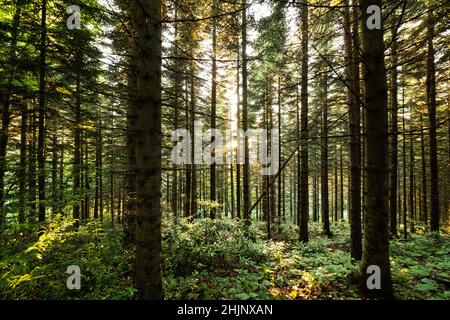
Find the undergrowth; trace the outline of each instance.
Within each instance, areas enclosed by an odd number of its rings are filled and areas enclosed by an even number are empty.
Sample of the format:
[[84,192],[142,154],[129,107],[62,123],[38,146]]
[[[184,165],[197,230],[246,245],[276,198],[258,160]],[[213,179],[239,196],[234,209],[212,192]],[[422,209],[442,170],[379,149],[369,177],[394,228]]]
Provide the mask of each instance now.
[[[171,299],[360,299],[358,289],[351,279],[351,274],[358,269],[358,262],[351,259],[348,223],[341,222],[332,224],[333,237],[323,236],[320,224],[310,223],[310,242],[306,244],[297,242],[298,228],[291,224],[283,224],[274,228],[273,241],[265,238],[265,223],[257,222],[246,228],[243,222],[229,219],[175,219],[164,218],[162,239],[163,253],[162,260],[165,298]],[[132,281],[133,271],[133,253],[123,247],[123,229],[119,225],[112,229],[110,223],[88,222],[76,229],[72,219],[57,215],[49,224],[38,226],[18,225],[5,231],[0,240],[0,299],[133,299],[135,292]],[[397,238],[391,241],[391,264],[394,287],[397,299],[450,299],[450,238],[448,234],[416,234],[405,241]],[[78,265],[81,270],[81,290],[69,290],[66,285],[68,265]]]

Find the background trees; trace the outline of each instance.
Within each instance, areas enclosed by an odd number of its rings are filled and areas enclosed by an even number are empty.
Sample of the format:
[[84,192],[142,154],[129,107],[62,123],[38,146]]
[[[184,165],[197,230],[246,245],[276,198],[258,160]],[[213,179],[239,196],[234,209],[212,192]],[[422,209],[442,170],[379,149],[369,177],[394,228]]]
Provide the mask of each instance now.
[[[17,0],[7,2],[0,10],[0,40],[5,44],[0,50],[0,88],[2,115],[0,134],[0,229],[6,236],[15,230],[29,227],[36,241],[57,215],[74,218],[82,233],[92,223],[99,223],[101,231],[125,229],[126,249],[136,257],[135,284],[141,298],[161,298],[163,284],[159,278],[165,245],[173,238],[161,239],[161,224],[169,223],[175,236],[185,221],[201,224],[207,217],[220,221],[227,218],[246,230],[246,242],[261,237],[284,242],[292,232],[302,242],[314,241],[316,221],[332,243],[339,243],[339,228],[350,232],[350,245],[344,249],[356,261],[361,260],[362,275],[370,264],[380,265],[383,275],[383,296],[391,296],[388,236],[414,239],[415,233],[442,232],[448,223],[448,72],[449,68],[447,8],[442,0],[412,3],[404,1],[238,1],[136,0],[131,7],[127,1],[77,1],[82,13],[81,30],[66,28],[66,3],[58,0],[31,3]],[[193,136],[195,122],[202,121],[204,129],[277,129],[280,133],[279,159],[281,169],[273,176],[262,176],[260,163],[249,163],[251,139],[238,139],[236,133],[226,147],[234,162],[228,163],[175,165],[170,156],[176,142],[171,140],[172,131],[183,127]],[[366,9],[370,4],[382,5],[383,31],[365,29]],[[200,151],[193,141],[189,158],[194,159]],[[206,234],[201,246],[209,245]],[[244,162],[237,161],[241,149]]]

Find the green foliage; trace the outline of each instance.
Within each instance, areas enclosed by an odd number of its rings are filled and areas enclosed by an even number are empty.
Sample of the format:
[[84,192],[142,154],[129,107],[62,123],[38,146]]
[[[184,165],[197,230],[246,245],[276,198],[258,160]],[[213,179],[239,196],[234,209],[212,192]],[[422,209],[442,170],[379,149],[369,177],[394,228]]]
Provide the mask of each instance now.
[[[163,255],[164,291],[166,299],[359,299],[358,287],[351,280],[351,275],[360,264],[350,258],[348,223],[332,223],[332,238],[323,235],[321,223],[310,223],[311,241],[305,244],[296,242],[296,227],[288,224],[277,228],[279,234],[275,240],[265,240],[264,223],[256,222],[246,229],[242,221],[227,219],[198,219],[193,221],[184,218],[174,219],[164,217],[163,222]],[[0,244],[0,299],[134,299],[135,290],[132,286],[133,252],[123,249],[123,232],[120,226],[112,230],[108,224],[89,222],[76,229],[71,219],[57,215],[47,224],[34,227],[30,225],[15,225],[5,231]],[[450,236],[444,235],[427,234],[423,235],[412,235],[408,241],[397,239],[391,241],[391,261],[394,286],[398,299],[450,299],[448,288],[450,264]],[[68,265],[78,265],[81,270],[81,290],[70,290],[66,288],[67,270]]]
[[450,283],[450,238],[447,234],[439,235],[431,233],[423,235],[413,235],[406,241],[399,239],[391,241],[391,264],[393,272],[394,287],[398,293],[398,298],[405,299],[449,299],[448,287]]
[[179,219],[177,220],[170,220],[165,223],[163,227],[163,246],[165,271],[177,275],[187,275],[194,270],[222,270],[225,272],[246,264],[246,261],[251,260],[257,263],[263,261],[266,255],[262,240],[251,241],[247,236],[246,229],[243,222],[230,219],[198,219],[193,223],[186,219]]
[[[2,251],[3,258],[0,264],[0,298],[16,299],[129,299],[135,291],[131,286],[131,273],[130,254],[124,251],[122,247],[122,232],[121,228],[107,229],[98,222],[90,222],[76,230],[72,220],[58,215],[45,227],[40,237],[25,248],[20,248],[16,253]],[[66,272],[68,265],[78,265],[81,270],[81,290],[69,290],[65,284],[68,276]],[[19,229],[8,231],[17,238],[26,231]],[[37,229],[32,229],[30,235],[30,241],[33,237],[31,235],[37,233]]]

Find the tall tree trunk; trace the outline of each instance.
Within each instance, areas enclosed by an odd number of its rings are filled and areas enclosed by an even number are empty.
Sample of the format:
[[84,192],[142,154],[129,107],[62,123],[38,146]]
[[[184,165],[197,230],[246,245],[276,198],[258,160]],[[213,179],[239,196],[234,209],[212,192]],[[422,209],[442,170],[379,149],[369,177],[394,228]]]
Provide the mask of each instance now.
[[[246,0],[243,4],[242,19],[242,97],[242,107],[243,117],[242,119],[244,132],[247,132],[248,128],[248,105],[247,101],[248,97],[247,86],[247,54],[246,50],[247,42],[247,16]],[[250,225],[250,211],[249,213],[250,205],[250,177],[249,154],[249,143],[248,138],[249,137],[245,136],[244,141],[244,153],[243,176],[243,203],[244,201],[243,210],[244,210],[243,217],[246,225]]]
[[323,100],[322,109],[322,127],[321,150],[321,188],[322,210],[323,233],[331,238],[332,234],[330,228],[329,210],[329,206],[328,171],[328,74],[324,73],[322,81],[322,102]]
[[[275,183],[267,175],[268,179],[269,186],[270,206],[270,220],[271,224],[275,229],[276,207],[276,194]],[[272,83],[268,80],[267,82],[268,88],[268,112],[269,110],[268,119],[268,127],[266,132],[270,132],[273,128],[273,110],[271,92]],[[271,139],[271,135],[268,135],[267,144],[267,153],[272,155],[273,153]]]
[[426,226],[428,225],[428,215],[427,192],[427,174],[426,159],[425,146],[423,126],[423,116],[421,111],[420,113],[420,127],[421,131],[420,132],[421,152],[421,156],[422,178],[422,194],[420,198],[422,203],[421,207],[422,216]]
[[[234,181],[234,169],[233,162],[231,162],[230,167],[230,184],[231,202],[231,218],[235,218],[235,200]],[[232,155],[233,149],[231,149],[231,157],[233,160],[233,153]]]
[[[236,163],[236,214],[237,218],[241,219],[241,166],[238,160]],[[236,84],[237,108],[237,116],[236,114],[237,122],[237,128],[240,129],[241,123],[240,118],[241,120],[240,109],[240,74],[239,70],[240,64],[240,60],[239,41],[238,41],[237,60]]]
[[85,134],[82,133],[81,136],[80,157],[80,182],[81,186],[80,188],[81,192],[80,193],[80,201],[81,217],[81,221],[84,222],[85,216],[85,206],[84,195],[85,191],[84,164],[84,154],[85,156],[84,147],[84,140],[83,138]]
[[[350,190],[349,195],[349,212],[348,212],[350,224],[351,246],[351,257],[357,260],[361,260],[362,251],[361,218],[361,161],[360,112],[360,95],[359,72],[359,48],[358,11],[357,7],[353,7],[352,17],[350,14],[349,1],[345,0],[344,17],[345,43],[346,59],[351,62],[346,66],[346,75],[348,79],[347,95],[349,114],[349,126],[350,140],[349,144],[350,154],[350,173],[349,186]],[[351,26],[353,23],[353,31]]]
[[[388,122],[387,99],[387,83],[384,56],[383,29],[368,29],[367,22],[369,16],[367,8],[371,5],[375,5],[382,9],[382,0],[360,0],[362,15],[362,62],[364,74],[366,114],[365,121],[367,145],[367,156],[365,168],[367,174],[366,178],[367,182],[367,209],[365,217],[365,227],[361,267],[363,291],[370,297],[387,298],[392,298],[393,294],[389,256],[389,236],[388,223],[389,219],[388,202],[388,183],[389,179],[388,160]],[[374,290],[368,290],[366,281],[369,276],[367,272],[368,267],[376,264],[380,269],[380,289]]]
[[[413,135],[411,131],[409,136],[410,140],[410,151],[409,149],[410,157],[410,182],[409,198],[410,205],[409,203],[410,209],[410,228],[411,234],[415,232],[414,218],[415,214],[415,202],[414,200],[415,186],[414,171],[415,161],[413,143]],[[411,111],[411,123],[412,121],[412,109]],[[409,129],[412,130],[412,124]]]
[[[353,17],[352,44],[352,82],[353,80],[352,111],[349,116],[351,121],[350,130],[351,134],[350,139],[350,190],[349,213],[351,240],[352,245],[351,256],[357,260],[361,260],[362,254],[361,214],[361,125],[361,93],[359,72],[360,60],[360,50],[359,27],[358,18],[360,13],[357,7],[353,7],[352,13]],[[358,0],[352,0],[355,4]]]
[[84,145],[85,149],[84,154],[84,186],[83,190],[84,194],[84,215],[83,219],[86,220],[84,221],[89,220],[90,210],[90,199],[89,192],[90,194],[89,176],[89,172],[88,153],[89,155],[88,142],[87,135],[86,133],[85,138],[86,140]]
[[[123,218],[125,237],[125,243],[129,245],[134,244],[136,239],[135,229],[136,219],[135,221],[136,205],[136,161],[137,121],[137,84],[137,57],[138,51],[135,45],[134,39],[129,39],[130,56],[128,62],[129,72],[128,70],[127,88],[128,92],[127,115],[126,155],[127,165],[125,188],[125,211],[123,214]],[[132,20],[131,23],[133,25],[138,22]],[[175,113],[179,110],[175,108]]]
[[[212,44],[212,81],[211,88],[212,86],[211,99],[211,129],[216,129],[216,110],[217,90],[216,86],[217,68],[216,64],[217,48],[217,19],[213,17]],[[210,166],[210,200],[213,204],[216,200],[216,165],[215,160]],[[210,211],[210,218],[215,220],[216,214],[216,209],[214,205],[212,205]],[[212,16],[215,16],[217,13],[217,4],[216,0],[213,0],[213,9]],[[211,151],[211,156],[215,158],[215,149]],[[214,142],[214,139],[211,139],[211,142]]]
[[65,188],[64,183],[64,137],[62,137],[61,140],[60,150],[59,161],[59,167],[58,180],[59,178],[58,187],[58,209],[59,213],[63,213],[64,203],[64,192]]
[[344,191],[343,172],[343,146],[341,146],[340,151],[340,214],[339,218],[341,222],[342,221],[344,220]]
[[[100,178],[99,174],[100,168],[100,156],[101,158],[100,150],[100,146],[102,142],[100,138],[102,129],[100,123],[100,116],[98,108],[96,114],[96,119],[95,146],[95,188],[94,211],[94,219],[98,219],[99,215],[99,206],[100,186],[99,188]],[[127,144],[127,149],[128,147],[128,142]],[[127,134],[128,136],[128,131]]]
[[[263,177],[263,187],[262,189],[264,193],[264,204],[263,206],[264,218],[266,222],[267,230],[267,238],[270,239],[272,238],[272,223],[271,225],[272,216],[271,193],[270,180],[268,174]],[[268,89],[269,85],[267,83],[266,86],[264,96],[263,124],[263,127],[266,132],[269,130],[269,108]],[[267,149],[269,149],[269,142],[267,142]],[[266,151],[269,152],[269,150]]]
[[[278,215],[278,230],[281,231],[282,213],[282,206],[284,206],[284,200],[282,190],[282,180],[284,176],[284,171],[278,175],[278,185],[277,183],[278,191],[277,207]],[[281,97],[281,78],[282,77],[278,76],[278,91],[277,89],[278,97],[277,101],[278,103],[278,117],[277,122],[278,126],[278,130],[281,140],[281,108],[282,104]],[[282,160],[281,143],[282,142],[278,143],[278,161],[280,167],[282,164]]]
[[[180,72],[181,72],[178,59],[175,59],[175,71],[174,102],[174,130],[178,129],[179,121],[180,95],[182,91],[181,85]],[[176,220],[178,217],[178,167],[173,163],[174,169],[172,172],[172,192],[171,205],[173,214]],[[177,58],[179,53],[178,36],[178,23],[175,22],[174,27],[174,53]],[[176,1],[174,3],[174,12],[175,20],[178,20],[178,5]]]
[[317,193],[318,186],[317,167],[316,162],[317,164],[316,148],[314,148],[313,155],[314,168],[313,187],[313,220],[314,222],[318,222],[318,208],[317,208],[319,201]]
[[337,222],[338,220],[339,205],[338,204],[339,197],[338,196],[339,183],[338,178],[338,169],[339,165],[338,158],[338,146],[336,146],[335,149],[335,158],[334,177],[334,221]]
[[[75,112],[74,147],[74,170],[73,168],[74,176],[73,189],[75,197],[75,202],[73,206],[73,217],[76,221],[76,225],[79,225],[80,214],[81,178],[81,104],[80,81],[80,76],[81,75],[77,74],[76,78],[76,94],[75,92],[76,99]],[[81,57],[78,57],[77,61],[81,61]]]
[[398,139],[398,98],[397,100],[398,89],[397,80],[398,76],[397,67],[398,63],[397,48],[397,41],[396,34],[393,33],[392,45],[391,52],[392,56],[391,77],[391,95],[390,99],[391,127],[390,160],[390,190],[389,197],[390,219],[390,233],[391,237],[397,237],[397,185],[398,171],[397,167],[398,159],[397,151]]
[[36,109],[34,106],[35,103],[33,101],[33,106],[31,110],[30,116],[29,133],[29,157],[28,166],[28,186],[29,220],[31,223],[35,222],[36,216],[36,208],[37,210],[36,201],[36,134]]
[[42,0],[41,30],[40,49],[39,94],[39,105],[38,128],[38,151],[37,149],[38,157],[38,183],[39,205],[39,213],[38,217],[40,222],[45,221],[46,213],[46,208],[45,171],[45,119],[46,109],[45,111],[46,87],[45,79],[46,71],[46,55],[47,47],[46,49],[47,28],[46,24],[47,14],[47,0]]
[[402,166],[403,188],[403,209],[402,214],[403,218],[402,220],[404,228],[403,231],[404,238],[406,241],[407,237],[407,205],[406,174],[406,135],[405,116],[405,112],[404,97],[402,100],[403,113],[402,116],[402,128],[403,132],[402,137],[402,148],[403,152],[402,159]]
[[301,194],[299,199],[300,211],[300,218],[299,239],[303,242],[308,242],[308,222],[309,208],[308,167],[308,139],[309,135],[308,126],[308,35],[308,0],[302,1],[301,14],[301,50],[302,54],[301,63],[301,146],[300,150],[301,166],[300,184]]
[[190,75],[191,79],[190,88],[190,123],[191,145],[191,173],[190,171],[191,179],[191,184],[190,189],[191,193],[190,198],[190,216],[195,218],[197,214],[197,176],[195,160],[195,156],[196,152],[200,152],[200,150],[195,150],[195,143],[194,145],[195,137],[195,126],[196,114],[195,116],[196,108],[195,80],[195,61],[191,59],[191,66]]
[[[301,214],[300,210],[301,192],[301,152],[299,148],[297,152],[296,171],[296,183],[297,187],[295,195],[297,196],[294,202],[296,207],[296,216],[295,214],[296,219],[296,223],[300,228],[300,218]],[[301,133],[300,110],[299,88],[297,86],[296,91],[296,134],[299,141],[301,141]]]
[[[109,208],[110,208],[111,223],[111,227],[114,228],[114,223],[115,203],[115,187],[114,166],[115,162],[114,147],[114,134],[112,134],[111,137],[111,145],[110,170],[110,194],[109,192],[110,200],[110,204]],[[112,129],[110,130],[114,131],[114,120],[112,123]]]
[[[185,181],[184,196],[183,209],[185,217],[191,217],[191,188],[192,164],[185,164]],[[189,97],[188,82],[186,78],[185,89],[186,119],[186,129],[191,132],[190,124],[190,120],[193,115],[194,114],[190,114],[189,105]],[[192,161],[192,154],[188,156],[190,156]],[[192,134],[191,135],[191,139],[193,139]],[[192,76],[191,79],[192,82]]]
[[24,102],[21,106],[21,116],[20,151],[20,157],[19,180],[19,223],[25,223],[26,211],[26,194],[27,172],[26,168],[27,162],[27,133],[28,111],[27,106]]
[[52,146],[52,214],[55,215],[57,214],[59,205],[58,204],[58,144],[57,131],[56,120],[53,120]]
[[135,285],[138,290],[138,298],[143,299],[163,299],[161,272],[161,207],[160,203],[161,185],[161,27],[160,23],[161,17],[161,2],[157,0],[133,0],[134,30],[136,34],[136,44],[138,49],[137,58],[137,91],[136,158],[137,189],[136,202],[136,250]]
[[439,218],[440,214],[439,209],[439,191],[438,184],[439,186],[438,165],[437,149],[436,126],[436,88],[435,65],[434,61],[435,57],[433,41],[434,35],[434,20],[430,14],[429,20],[427,24],[427,76],[426,80],[427,92],[427,100],[429,123],[430,128],[429,133],[430,170],[431,193],[430,230],[433,232],[439,232]]
[[18,38],[19,29],[23,0],[17,0],[15,4],[15,11],[12,24],[11,39],[11,46],[10,46],[6,75],[7,78],[6,93],[1,95],[2,105],[2,121],[1,119],[2,126],[0,130],[0,234],[6,228],[6,212],[4,207],[5,199],[5,186],[6,158],[7,148],[9,136],[10,112],[10,107],[13,90],[13,81],[17,62],[16,61],[17,38]]

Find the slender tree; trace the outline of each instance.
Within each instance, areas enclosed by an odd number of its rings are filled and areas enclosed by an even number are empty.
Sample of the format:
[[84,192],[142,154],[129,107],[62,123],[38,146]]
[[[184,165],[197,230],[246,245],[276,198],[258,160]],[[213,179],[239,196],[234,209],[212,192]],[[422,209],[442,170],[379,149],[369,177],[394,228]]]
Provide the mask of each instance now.
[[[369,29],[367,22],[370,16],[368,6],[376,5],[381,12],[382,0],[360,0],[362,15],[362,62],[364,74],[364,89],[366,110],[365,119],[367,146],[367,156],[365,167],[367,184],[366,189],[367,201],[361,268],[362,277],[362,287],[367,296],[383,298],[392,298],[393,292],[389,256],[388,201],[388,181],[389,177],[388,166],[388,123],[387,100],[387,82],[384,55],[383,28]],[[374,265],[380,268],[380,288],[376,290],[368,290],[367,282],[368,278],[367,268]]]
[[300,188],[301,192],[299,200],[300,214],[299,216],[300,220],[299,239],[303,242],[308,242],[308,218],[309,212],[308,189],[308,139],[309,135],[308,126],[308,38],[309,34],[308,27],[308,0],[303,0],[301,8],[301,48],[302,52],[301,65],[301,139],[300,156],[301,160],[300,183]]
[[430,176],[431,186],[430,229],[433,232],[439,232],[439,187],[438,164],[437,149],[436,126],[436,87],[435,64],[435,56],[433,40],[434,38],[434,21],[431,10],[427,22],[427,74],[426,78],[427,98],[427,102],[429,122],[430,130],[429,128]]
[[136,161],[137,186],[136,201],[136,248],[135,285],[138,290],[138,298],[143,299],[163,299],[161,272],[161,207],[160,203],[161,189],[161,28],[160,24],[161,14],[161,4],[159,0],[134,0],[132,10],[133,29],[136,35],[136,64],[137,68],[136,77],[137,86],[136,95],[137,117],[136,130],[137,134]]

